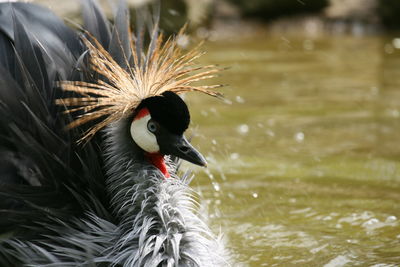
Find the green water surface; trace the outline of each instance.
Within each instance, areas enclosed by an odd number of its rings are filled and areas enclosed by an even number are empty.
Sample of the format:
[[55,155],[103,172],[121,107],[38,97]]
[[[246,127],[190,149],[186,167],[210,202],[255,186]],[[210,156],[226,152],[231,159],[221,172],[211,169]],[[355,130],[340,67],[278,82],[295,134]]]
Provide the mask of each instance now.
[[260,35],[250,38],[210,42],[203,48],[208,52],[200,61],[231,68],[215,81],[230,85],[222,89],[227,99],[223,102],[206,96],[192,95],[188,97],[194,127],[199,135],[192,141],[207,157],[210,167],[206,170],[199,169],[193,185],[207,205],[211,225],[214,230],[223,232],[235,266],[367,266],[384,267],[400,265],[400,52],[400,41],[391,37],[354,37],[336,36],[316,38]]

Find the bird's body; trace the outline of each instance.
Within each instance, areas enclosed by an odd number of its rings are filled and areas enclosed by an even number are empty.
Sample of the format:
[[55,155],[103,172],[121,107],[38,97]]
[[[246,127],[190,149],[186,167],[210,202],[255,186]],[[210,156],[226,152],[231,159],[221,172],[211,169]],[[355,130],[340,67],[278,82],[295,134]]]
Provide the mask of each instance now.
[[[118,98],[117,83],[124,79],[124,84],[132,84],[139,79],[133,66],[139,66],[141,71],[153,63],[150,58],[156,58],[159,48],[151,42],[147,51],[135,54],[129,32],[127,9],[121,4],[111,27],[93,1],[83,1],[86,33],[95,41],[91,43],[64,25],[62,21],[46,9],[27,3],[0,3],[0,136],[0,266],[217,266],[226,264],[221,245],[196,213],[189,186],[190,176],[178,177],[175,163],[167,155],[173,155],[203,165],[205,160],[187,142],[182,135],[189,123],[188,107],[172,90],[195,90],[184,81],[179,84],[183,69],[176,67],[180,71],[175,77],[163,79],[165,91],[149,94],[138,101],[133,97],[128,110],[115,105],[115,109],[108,111],[113,102],[100,102],[112,99],[123,103],[124,99]],[[120,69],[103,73],[103,67],[112,63]],[[92,111],[88,105],[94,100],[98,105]],[[76,141],[83,138],[85,145],[77,144]],[[134,38],[138,48],[140,34]],[[119,114],[118,119],[108,120],[115,114]],[[156,25],[151,33],[158,33]],[[132,73],[128,81],[125,73]],[[160,40],[153,35],[150,40]],[[148,55],[138,60],[140,54]],[[194,75],[193,81],[202,77]],[[153,55],[146,54],[155,50]],[[96,112],[103,112],[99,117]]]

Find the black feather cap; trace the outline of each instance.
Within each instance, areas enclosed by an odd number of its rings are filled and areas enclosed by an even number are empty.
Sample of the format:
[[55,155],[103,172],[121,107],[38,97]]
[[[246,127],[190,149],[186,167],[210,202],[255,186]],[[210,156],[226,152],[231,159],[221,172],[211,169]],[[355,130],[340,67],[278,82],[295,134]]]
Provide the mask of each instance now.
[[167,91],[162,94],[163,95],[150,97],[143,100],[137,108],[138,112],[141,109],[146,107],[149,111],[152,118],[166,128],[169,132],[180,135],[188,128],[190,121],[190,114],[187,106],[180,96],[170,91]]

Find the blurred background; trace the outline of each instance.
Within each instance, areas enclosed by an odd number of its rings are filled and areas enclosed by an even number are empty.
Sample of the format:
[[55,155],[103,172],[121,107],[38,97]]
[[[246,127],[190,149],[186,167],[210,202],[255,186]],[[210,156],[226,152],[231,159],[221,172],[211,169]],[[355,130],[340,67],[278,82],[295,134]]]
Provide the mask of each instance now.
[[[193,185],[198,192],[210,224],[216,232],[221,231],[234,261],[233,266],[365,266],[384,267],[399,266],[400,260],[400,60],[400,0],[162,0],[162,27],[166,33],[176,32],[188,19],[189,23],[188,35],[182,40],[182,45],[190,47],[206,39],[203,49],[207,53],[200,59],[201,63],[218,65],[229,68],[216,81],[228,85],[221,90],[227,97],[223,102],[206,96],[188,95],[187,99],[193,116],[194,142],[207,157],[210,164],[208,169],[198,169]],[[37,0],[64,17],[79,21],[79,1]],[[113,4],[111,0],[102,2],[109,13],[113,14]],[[150,1],[129,1],[133,8]]]

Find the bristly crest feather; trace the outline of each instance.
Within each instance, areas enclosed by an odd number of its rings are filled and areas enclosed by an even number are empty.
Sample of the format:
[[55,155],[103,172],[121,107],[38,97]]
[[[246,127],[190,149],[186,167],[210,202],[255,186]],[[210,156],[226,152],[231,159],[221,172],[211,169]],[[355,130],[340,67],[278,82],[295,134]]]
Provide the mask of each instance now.
[[[218,97],[222,94],[211,90],[222,85],[196,86],[191,84],[195,82],[215,77],[215,74],[220,71],[215,65],[198,66],[193,62],[202,55],[198,46],[186,53],[178,46],[178,40],[183,36],[184,28],[174,37],[170,37],[164,43],[162,33],[156,39],[152,38],[146,53],[137,48],[138,45],[135,38],[130,37],[131,42],[132,64],[128,64],[130,60],[125,58],[128,68],[127,70],[121,67],[93,36],[82,38],[89,51],[89,63],[93,71],[104,77],[106,81],[98,79],[96,83],[91,83],[79,81],[64,81],[59,84],[63,90],[78,93],[81,97],[58,99],[56,103],[67,107],[66,113],[84,112],[66,127],[70,129],[94,120],[100,120],[100,122],[90,127],[78,142],[87,141],[101,129],[113,122],[132,114],[141,101],[149,97],[160,95],[166,91],[170,91],[178,94],[195,91]],[[158,30],[156,26],[154,31]]]

